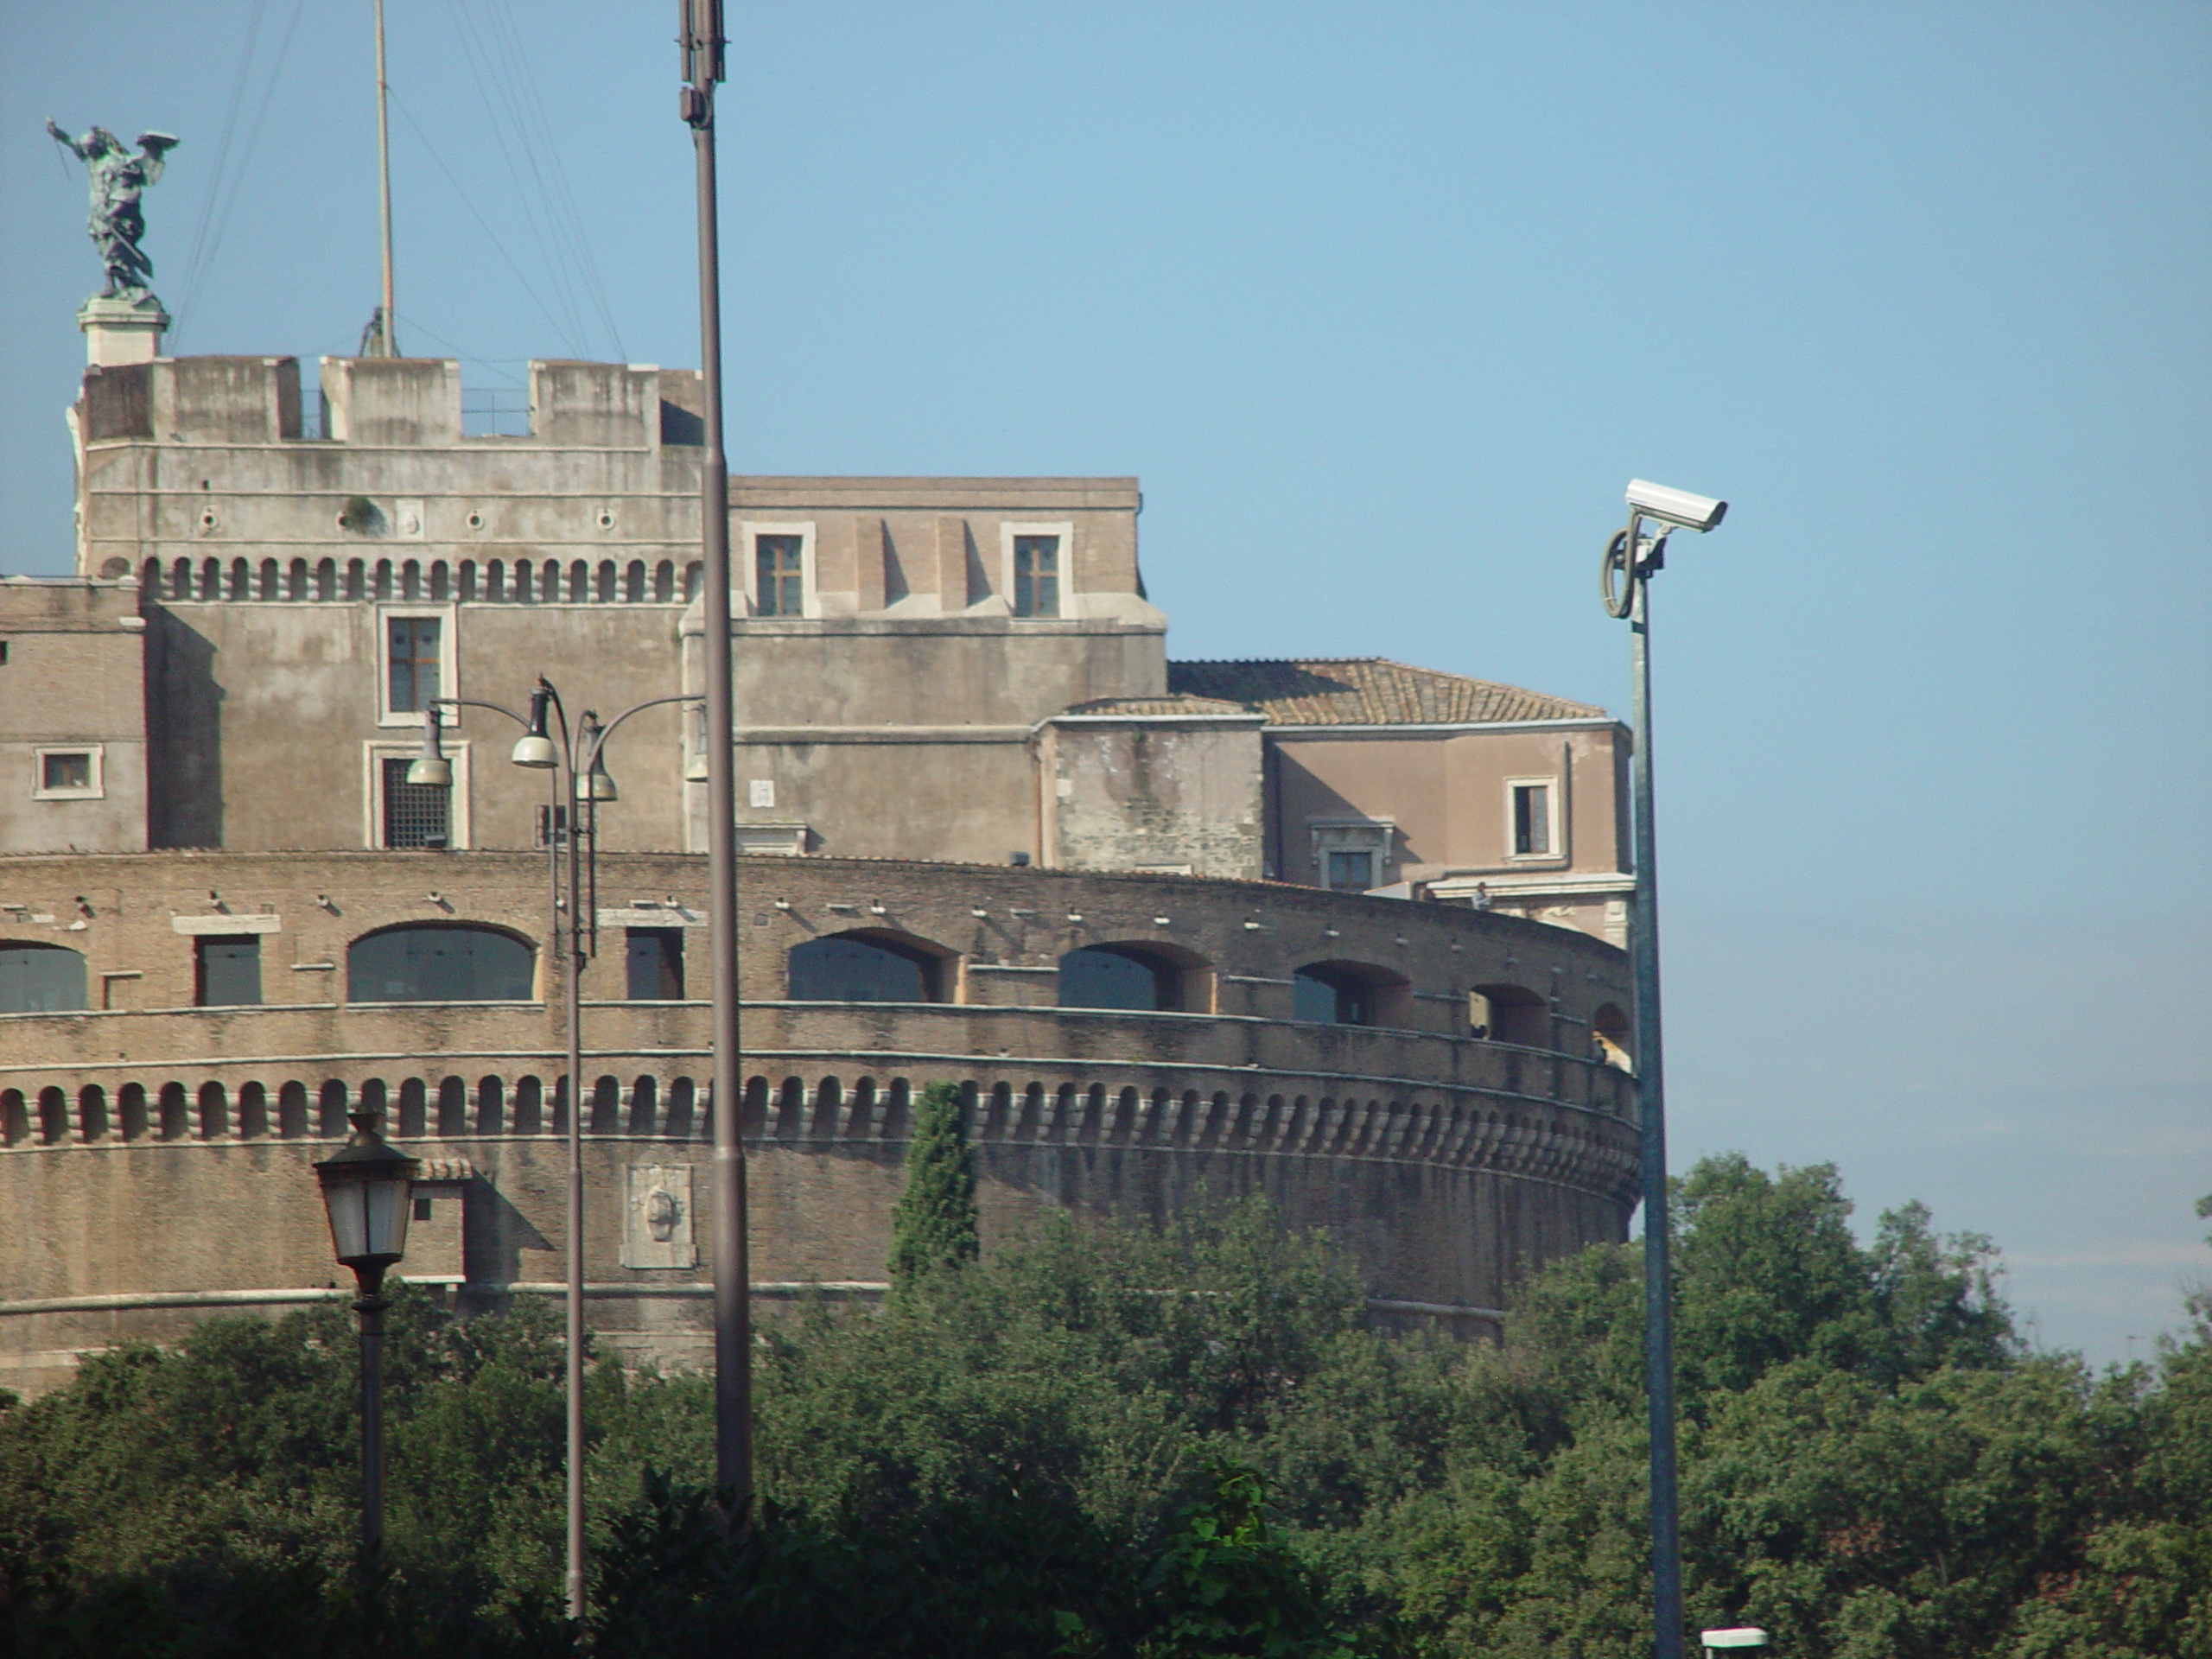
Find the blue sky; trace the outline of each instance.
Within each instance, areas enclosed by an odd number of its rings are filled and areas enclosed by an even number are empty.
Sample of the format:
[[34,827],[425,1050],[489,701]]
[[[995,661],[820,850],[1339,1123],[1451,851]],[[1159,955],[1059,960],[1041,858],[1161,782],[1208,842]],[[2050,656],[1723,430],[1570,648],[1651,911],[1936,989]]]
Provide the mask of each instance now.
[[[1840,1164],[1864,1220],[1910,1197],[2005,1247],[2013,1296],[2048,1339],[2119,1359],[2177,1321],[2182,1285],[2212,1273],[2191,1200],[2212,1188],[2211,585],[2201,498],[2212,445],[2212,10],[2192,4],[961,5],[735,5],[721,147],[732,467],[757,473],[1138,474],[1145,571],[1179,657],[1376,653],[1625,708],[1626,638],[1597,606],[1595,561],[1632,474],[1731,499],[1726,526],[1682,541],[1656,593],[1657,718],[1673,1153]],[[40,124],[180,134],[148,238],[182,352],[349,352],[377,297],[368,3],[86,4],[0,10],[0,569],[58,573],[70,558],[67,405],[82,359],[71,312],[96,283],[81,193]],[[673,5],[389,0],[402,346],[461,355],[470,385],[514,385],[532,354],[696,362],[689,148],[674,111]]]

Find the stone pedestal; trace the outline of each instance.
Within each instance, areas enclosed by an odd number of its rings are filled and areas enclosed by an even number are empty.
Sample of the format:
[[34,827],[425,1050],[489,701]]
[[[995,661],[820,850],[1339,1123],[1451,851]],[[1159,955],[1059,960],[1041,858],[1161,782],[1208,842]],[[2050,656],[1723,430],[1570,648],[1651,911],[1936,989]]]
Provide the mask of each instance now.
[[87,300],[78,311],[78,323],[86,338],[88,365],[103,367],[149,362],[159,356],[162,337],[171,321],[156,297],[148,292],[135,297],[96,297]]

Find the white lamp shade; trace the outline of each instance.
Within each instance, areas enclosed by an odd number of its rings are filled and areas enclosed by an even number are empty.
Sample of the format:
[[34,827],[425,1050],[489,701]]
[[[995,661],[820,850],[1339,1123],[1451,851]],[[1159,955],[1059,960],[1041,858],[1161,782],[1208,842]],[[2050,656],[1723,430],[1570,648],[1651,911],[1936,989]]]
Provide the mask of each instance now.
[[405,781],[411,785],[431,785],[449,787],[453,781],[451,761],[441,757],[423,756],[410,762]]
[[535,769],[553,769],[558,763],[558,752],[550,738],[543,734],[532,732],[518,740],[510,757],[514,765]]
[[683,774],[685,782],[704,783],[709,780],[709,760],[704,752],[694,753],[687,761]]
[[1700,1634],[1701,1645],[1709,1651],[1767,1648],[1769,1644],[1769,1633],[1758,1626],[1703,1630]]
[[402,1179],[334,1182],[327,1186],[325,1195],[336,1258],[346,1264],[378,1260],[396,1261],[404,1256],[408,1225],[411,1212],[411,1182]]
[[577,778],[575,786],[575,797],[578,801],[611,802],[620,798],[614,781],[601,762],[595,761],[591,770]]

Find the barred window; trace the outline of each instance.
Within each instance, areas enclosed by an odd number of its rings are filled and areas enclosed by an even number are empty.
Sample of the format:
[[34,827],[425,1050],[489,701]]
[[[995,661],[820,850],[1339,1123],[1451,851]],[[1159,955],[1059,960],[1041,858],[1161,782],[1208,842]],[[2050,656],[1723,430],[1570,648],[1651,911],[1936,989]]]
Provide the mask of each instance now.
[[406,780],[411,759],[393,757],[382,760],[383,846],[390,849],[416,849],[448,847],[450,843],[450,786],[412,784]]

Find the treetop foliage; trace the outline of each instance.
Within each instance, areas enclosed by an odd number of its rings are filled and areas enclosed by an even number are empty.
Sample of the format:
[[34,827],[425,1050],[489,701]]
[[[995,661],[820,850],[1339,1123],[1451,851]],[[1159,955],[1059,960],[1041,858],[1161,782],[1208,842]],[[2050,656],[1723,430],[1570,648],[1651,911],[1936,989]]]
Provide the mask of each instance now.
[[[1257,1205],[1191,1213],[1162,1230],[1087,1227],[1059,1216],[988,1260],[938,1254],[879,1309],[814,1307],[762,1327],[755,1376],[762,1498],[741,1535],[720,1531],[708,1499],[712,1404],[705,1379],[595,1362],[588,1382],[594,1650],[601,1654],[1369,1659],[1452,1655],[1623,1659],[1648,1651],[1640,1265],[1632,1244],[1586,1249],[1524,1281],[1499,1348],[1369,1330],[1362,1287],[1322,1237],[1289,1236]],[[2014,1333],[1986,1241],[1940,1236],[1917,1207],[1888,1215],[1862,1247],[1832,1168],[1761,1172],[1734,1158],[1703,1162],[1678,1184],[1677,1300],[1686,1585],[1692,1626],[1754,1622],[1775,1632],[1777,1654],[1851,1659],[2212,1659],[2212,1303],[2200,1296],[2153,1361],[2094,1375],[2073,1356],[2034,1351]],[[408,1291],[391,1317],[389,1573],[367,1599],[352,1573],[358,1428],[351,1322],[330,1307],[277,1321],[212,1320],[170,1351],[128,1348],[86,1360],[73,1384],[0,1416],[0,1654],[198,1656],[384,1651],[524,1656],[574,1650],[559,1619],[561,1363],[556,1311],[541,1302],[466,1320]]]

